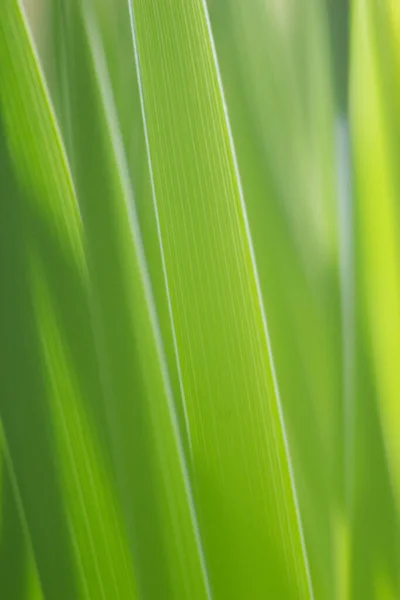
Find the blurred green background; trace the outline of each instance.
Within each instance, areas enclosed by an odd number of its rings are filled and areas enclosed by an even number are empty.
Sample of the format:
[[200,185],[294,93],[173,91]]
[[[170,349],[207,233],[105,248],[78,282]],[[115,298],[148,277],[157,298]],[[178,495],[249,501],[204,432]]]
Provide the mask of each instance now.
[[400,598],[400,6],[395,0],[1,0],[0,9],[0,596],[1,600],[276,600],[312,598],[320,600],[386,600]]

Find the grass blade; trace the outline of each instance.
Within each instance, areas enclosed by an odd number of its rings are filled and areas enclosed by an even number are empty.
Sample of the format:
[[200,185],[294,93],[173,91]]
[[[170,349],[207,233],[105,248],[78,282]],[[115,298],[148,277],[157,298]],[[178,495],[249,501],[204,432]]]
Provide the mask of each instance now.
[[[140,593],[149,598],[205,597],[209,595],[208,586],[175,409],[138,223],[118,117],[101,42],[100,32],[89,4],[77,3],[71,10],[69,46],[70,101],[77,190],[85,227],[92,292],[92,311],[106,388],[106,400],[113,444],[115,468],[131,541]],[[158,564],[158,577],[154,578],[154,563]]]
[[236,598],[272,594],[279,597],[305,597],[311,594],[295,502],[265,321],[241,188],[205,5],[198,1],[188,4],[178,0],[170,4],[133,0],[132,5],[132,26],[155,203],[179,361],[188,418],[194,479],[212,585],[217,596]]
[[354,157],[358,203],[359,238],[360,242],[359,261],[363,291],[366,299],[366,322],[369,333],[370,347],[376,368],[379,406],[391,475],[398,506],[400,502],[400,483],[399,438],[397,432],[397,424],[400,418],[398,404],[400,388],[400,378],[397,364],[400,353],[400,278],[397,216],[398,180],[390,151],[389,136],[390,124],[386,122],[383,109],[382,76],[374,35],[373,2],[356,2],[354,3],[352,61],[351,119],[354,144]]
[[7,292],[2,296],[2,321],[4,351],[4,401],[2,393],[1,416],[24,512],[29,530],[44,596],[70,599],[94,596],[100,598],[135,596],[132,569],[124,531],[119,522],[119,512],[109,468],[109,454],[102,407],[101,389],[89,316],[87,293],[87,273],[81,220],[65,155],[41,73],[18,1],[8,0],[1,6],[0,53],[2,68],[2,83],[0,95],[2,124],[1,153],[3,197],[12,197],[14,202],[2,203],[2,274]]

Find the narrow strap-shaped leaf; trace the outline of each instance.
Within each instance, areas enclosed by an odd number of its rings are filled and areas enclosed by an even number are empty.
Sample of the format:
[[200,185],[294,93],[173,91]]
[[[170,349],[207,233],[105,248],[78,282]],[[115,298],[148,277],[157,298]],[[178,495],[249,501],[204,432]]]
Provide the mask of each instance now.
[[[400,319],[399,178],[396,147],[399,132],[397,82],[393,48],[396,44],[393,33],[381,17],[391,6],[391,0],[382,2],[354,0],[352,7],[351,71],[350,90],[350,119],[356,192],[355,218],[357,239],[356,254],[356,294],[359,319],[359,336],[365,346],[358,359],[358,389],[356,410],[357,458],[355,473],[354,550],[351,576],[353,582],[352,595],[363,599],[373,588],[375,598],[394,598],[399,596],[399,544],[400,471],[398,434],[400,385],[398,362],[400,354]],[[384,47],[390,56],[381,51]]]
[[[333,501],[335,465],[342,467],[341,453],[337,450],[343,439],[339,434],[340,400],[340,363],[338,338],[339,324],[337,305],[334,301],[337,283],[331,275],[332,264],[324,261],[324,267],[314,270],[299,247],[311,233],[314,223],[306,216],[307,230],[300,224],[301,238],[294,235],[291,210],[303,210],[302,194],[297,184],[293,201],[285,204],[281,189],[286,182],[273,183],[278,173],[273,173],[276,147],[280,144],[289,149],[294,131],[286,119],[287,104],[278,107],[271,105],[275,94],[275,79],[270,71],[285,62],[292,26],[313,43],[327,32],[318,9],[313,13],[308,1],[300,25],[295,16],[303,8],[296,4],[289,8],[287,2],[266,5],[258,0],[249,0],[245,5],[239,0],[224,0],[210,5],[213,30],[229,112],[256,258],[262,294],[268,316],[268,322],[291,454],[315,598],[330,599],[335,592],[332,554],[332,509],[337,512],[337,500]],[[309,131],[299,143],[313,164],[313,169],[304,182],[308,189],[312,180],[313,190],[326,200],[332,201],[331,155],[328,143],[332,144],[333,124],[328,79],[323,45],[318,59],[314,53],[307,54],[303,70],[311,69],[319,83],[307,99],[306,108],[314,115],[309,124]],[[294,180],[295,174],[289,166],[292,162],[288,154],[283,162],[284,178]],[[284,68],[280,85],[285,92],[285,102],[290,94],[289,75]],[[281,43],[273,43],[269,35],[270,29],[277,29],[282,38]],[[319,127],[322,112],[329,128],[325,139]],[[294,43],[293,53],[300,54],[301,43]],[[268,146],[273,150],[274,158],[270,160]],[[300,102],[295,95],[289,102]],[[321,253],[312,258],[321,261]],[[273,133],[276,127],[279,142]],[[316,153],[322,160],[313,160]],[[302,116],[295,112],[296,120]]]
[[312,594],[299,521],[267,331],[240,182],[205,3],[201,1],[174,0],[170,2],[133,0],[131,4],[132,29],[147,139],[147,146],[165,270],[188,419],[195,486],[212,585],[218,598],[268,597],[305,598]]
[[[19,493],[20,504],[32,542],[32,546],[44,592],[50,596],[62,588],[60,599],[75,598],[76,591],[72,564],[73,560],[64,518],[60,488],[56,475],[52,454],[51,426],[45,408],[45,396],[38,357],[38,347],[34,332],[34,317],[30,299],[26,262],[27,258],[26,248],[27,224],[22,206],[29,202],[20,189],[9,155],[2,122],[4,113],[2,111],[0,125],[0,192],[1,196],[0,209],[0,329],[0,377],[1,383],[0,412],[7,451],[15,479],[15,486]],[[2,91],[6,65],[2,54],[1,65]],[[0,46],[3,51],[3,15],[2,11],[0,30]],[[57,538],[52,534],[57,530]]]
[[0,472],[0,495],[1,499],[0,526],[0,589],[5,596],[17,600],[38,600],[43,598],[41,584],[38,575],[37,566],[32,548],[32,542],[27,521],[9,452],[8,446],[1,423],[0,424],[1,461]]
[[0,6],[0,46],[1,80],[0,93],[2,190],[1,278],[6,293],[1,297],[2,353],[2,371],[1,416],[24,512],[31,539],[44,597],[73,600],[77,598],[135,598],[135,589],[130,555],[110,473],[108,443],[104,425],[102,391],[96,360],[96,350],[91,329],[82,225],[67,162],[46,90],[19,4],[16,0],[8,0]]
[[[172,394],[140,234],[113,94],[108,75],[98,27],[86,3],[76,3],[70,12],[69,63],[73,144],[77,190],[82,212],[88,251],[94,323],[106,388],[106,401],[114,451],[115,466],[135,560],[135,567],[140,593],[147,598],[207,598],[209,592],[187,472]],[[155,564],[158,572],[154,578]]]
[[[393,160],[391,152],[391,127],[395,130],[397,123],[390,111],[383,110],[385,106],[384,69],[385,63],[381,63],[377,45],[378,38],[375,31],[374,0],[363,1],[355,0],[352,27],[352,55],[351,122],[353,138],[354,163],[358,202],[357,209],[359,240],[358,266],[360,270],[362,289],[365,295],[365,313],[371,352],[375,366],[379,408],[384,435],[388,462],[398,509],[400,508],[400,439],[398,433],[398,425],[400,417],[400,375],[398,364],[400,353],[400,260],[398,203],[400,188],[397,163]],[[396,76],[392,71],[391,80],[395,86]]]

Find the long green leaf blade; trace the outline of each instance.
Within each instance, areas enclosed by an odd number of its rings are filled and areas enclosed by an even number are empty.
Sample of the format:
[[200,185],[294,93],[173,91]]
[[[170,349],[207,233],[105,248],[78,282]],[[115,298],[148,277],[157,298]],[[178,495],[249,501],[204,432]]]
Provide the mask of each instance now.
[[372,358],[375,364],[380,416],[383,429],[389,467],[398,508],[400,504],[400,473],[398,424],[400,416],[399,406],[400,378],[398,367],[400,352],[400,259],[398,239],[398,197],[400,185],[390,149],[390,128],[396,129],[396,122],[387,122],[387,114],[384,110],[384,71],[379,59],[374,28],[375,1],[362,2],[355,0],[353,21],[352,56],[351,122],[354,140],[354,157],[358,202],[359,242],[359,263],[362,287],[365,297],[365,314]]
[[[106,388],[106,400],[113,447],[115,468],[131,541],[140,593],[146,598],[207,598],[209,592],[189,483],[175,411],[141,239],[117,114],[101,42],[100,31],[88,4],[76,3],[70,10],[69,65],[71,124],[77,191],[84,221],[91,283],[94,323]],[[158,564],[158,576],[154,578],[154,564]]]
[[11,323],[5,326],[4,401],[2,394],[1,416],[24,512],[31,539],[44,596],[51,598],[135,598],[135,589],[130,555],[109,469],[109,452],[102,407],[102,393],[90,320],[89,302],[87,296],[87,272],[81,220],[65,155],[41,73],[18,1],[8,0],[1,5],[0,54],[2,67],[1,104],[1,163],[5,176],[3,192],[14,200],[3,206],[5,247],[1,251],[3,284],[7,292],[2,299],[2,320],[11,314]]
[[169,3],[132,0],[132,26],[147,138],[147,146],[165,270],[187,413],[194,478],[200,510],[200,520],[213,587],[217,597],[306,597],[312,594],[298,517],[265,321],[240,184],[205,5],[199,1],[188,3],[179,0]]

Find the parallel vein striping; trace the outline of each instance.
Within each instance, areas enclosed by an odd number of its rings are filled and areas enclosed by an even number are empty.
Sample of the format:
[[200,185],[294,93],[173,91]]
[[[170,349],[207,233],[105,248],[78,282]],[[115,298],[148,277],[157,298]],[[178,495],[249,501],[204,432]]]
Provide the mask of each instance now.
[[[282,558],[276,561],[299,597],[312,596],[312,591],[277,386],[271,358],[271,350],[239,175],[205,2],[176,0],[167,2],[132,0],[131,18],[148,154],[165,276],[176,339],[176,351],[182,379],[196,483],[212,571],[215,547],[227,533],[209,526],[216,509],[208,494],[218,493],[222,514],[229,519],[228,529],[234,540],[229,571],[237,560],[236,586],[223,574],[214,572],[214,585],[231,585],[232,597],[240,597],[240,585],[248,589],[251,566],[240,566],[251,560],[262,563],[274,548],[282,547]],[[258,573],[260,591],[274,585]],[[248,525],[261,528],[253,540]]]
[[[133,284],[141,288],[141,297],[146,308],[146,331],[152,340],[151,344],[157,364],[156,371],[160,380],[162,392],[153,387],[150,402],[153,425],[162,460],[160,470],[164,475],[164,482],[167,504],[165,508],[170,520],[180,560],[180,567],[186,578],[186,594],[192,594],[195,587],[193,583],[200,574],[201,582],[196,593],[204,586],[203,592],[205,597],[211,598],[206,567],[204,560],[186,464],[184,458],[177,417],[157,317],[139,226],[126,163],[112,91],[100,42],[90,11],[85,12],[85,25],[100,94],[112,149],[114,168],[119,180],[120,196],[115,198],[121,217],[129,222],[129,242],[134,271]],[[193,553],[194,564],[199,571],[195,578],[189,567],[189,547]],[[129,263],[127,254],[125,262]]]
[[[65,505],[78,569],[81,573],[85,597],[134,597],[134,587],[127,546],[103,456],[87,423],[82,398],[76,377],[59,325],[58,317],[64,317],[63,310],[69,302],[55,315],[52,298],[60,292],[58,278],[52,278],[36,256],[36,244],[30,238],[26,241],[27,259],[31,260],[31,286],[29,298],[36,310],[35,332],[42,343],[43,355],[42,381],[47,384],[48,409],[54,419],[54,433],[58,445]],[[86,289],[86,262],[83,245],[83,230],[73,184],[62,142],[41,71],[18,0],[5,0],[0,9],[0,58],[2,66],[2,85],[0,91],[1,115],[5,125],[8,147],[18,179],[28,192],[23,198],[37,205],[21,207],[21,212],[37,214],[47,222],[68,265]],[[30,237],[35,238],[34,233],[29,229]],[[48,567],[41,562],[43,571]]]
[[[37,202],[41,202],[48,220],[56,227],[67,256],[71,256],[83,273],[83,252],[81,222],[77,203],[70,199],[75,197],[72,180],[64,174],[69,171],[62,141],[43,76],[41,72],[32,40],[22,12],[19,0],[5,0],[0,23],[0,28],[4,28],[1,52],[6,53],[4,59],[13,68],[3,69],[0,97],[12,153],[14,153],[16,164],[20,166],[21,181],[34,192],[33,196]],[[33,143],[36,127],[40,132],[40,138],[46,153],[46,159],[52,170],[51,177],[42,166],[38,152],[37,144]],[[28,127],[31,137],[26,137],[24,146],[19,143],[24,127]],[[28,94],[30,104],[28,108],[21,93],[23,81],[23,88]],[[11,40],[17,39],[20,43],[11,45]],[[29,62],[25,58],[28,52],[30,56]],[[24,119],[20,120],[20,114],[24,114]],[[33,120],[33,115],[38,115],[37,119]]]

